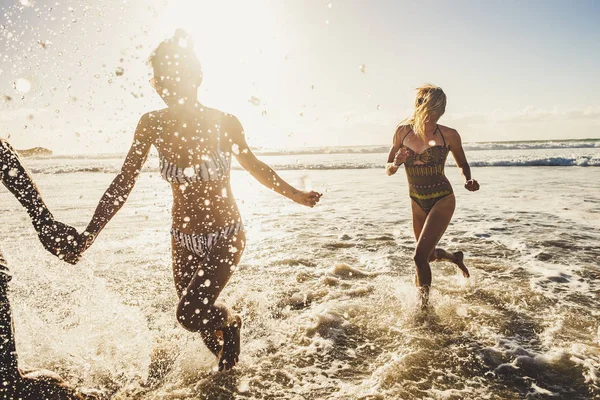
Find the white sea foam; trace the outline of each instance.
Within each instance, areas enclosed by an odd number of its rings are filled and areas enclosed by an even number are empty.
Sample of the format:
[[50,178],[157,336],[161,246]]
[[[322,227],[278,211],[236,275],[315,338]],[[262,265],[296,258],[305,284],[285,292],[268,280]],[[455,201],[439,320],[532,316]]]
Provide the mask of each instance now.
[[[232,172],[232,186],[244,218],[249,243],[241,263],[220,298],[244,319],[241,362],[235,373],[214,373],[215,359],[196,336],[177,325],[174,313],[177,301],[172,279],[169,235],[171,203],[169,187],[161,180],[152,159],[127,202],[77,266],[66,265],[43,251],[19,203],[6,191],[0,191],[0,238],[14,277],[11,287],[19,349],[23,364],[56,370],[71,383],[98,388],[119,399],[265,397],[297,399],[378,399],[465,398],[498,399],[540,397],[545,389],[563,398],[583,399],[597,397],[600,357],[600,273],[597,262],[600,255],[600,168],[472,168],[483,189],[473,194],[462,189],[459,171],[451,167],[446,172],[455,189],[458,208],[440,245],[450,251],[463,250],[472,277],[466,280],[451,262],[433,263],[432,309],[424,313],[419,310],[414,283],[414,242],[405,176],[390,177],[370,169],[282,171],[281,175],[296,186],[308,175],[314,189],[324,192],[321,205],[308,210],[263,188],[240,171]],[[88,172],[77,174],[34,173],[37,183],[56,217],[81,229],[86,226],[100,196],[114,177],[114,173]],[[51,168],[57,160],[25,160],[35,168]],[[97,164],[117,171],[120,160],[106,159]],[[494,157],[499,153],[480,151],[467,156]],[[320,163],[338,163],[338,156],[328,154]],[[67,160],[74,166],[86,165],[87,160]],[[527,150],[554,154],[565,150]]]

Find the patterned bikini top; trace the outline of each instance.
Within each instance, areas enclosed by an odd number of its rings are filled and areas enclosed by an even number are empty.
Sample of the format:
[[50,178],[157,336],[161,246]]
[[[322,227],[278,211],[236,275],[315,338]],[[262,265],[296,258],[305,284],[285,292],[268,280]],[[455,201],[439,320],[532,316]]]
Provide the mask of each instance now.
[[222,151],[220,141],[220,128],[217,137],[217,146],[215,151],[211,154],[201,156],[202,162],[185,167],[179,167],[168,160],[159,152],[159,166],[161,175],[166,182],[175,183],[193,183],[224,180],[228,178],[230,174],[231,164],[231,153]]
[[[448,148],[446,145],[445,139],[438,125],[434,134],[439,132],[443,140],[444,145],[435,145],[426,149],[419,153],[416,152],[407,146],[405,146],[410,153],[405,162],[405,166],[410,167],[428,166],[429,167],[436,166],[441,169],[442,173],[448,153]],[[404,138],[413,130],[409,130],[409,132],[402,138],[401,147],[403,146]],[[410,173],[408,169],[406,173]]]

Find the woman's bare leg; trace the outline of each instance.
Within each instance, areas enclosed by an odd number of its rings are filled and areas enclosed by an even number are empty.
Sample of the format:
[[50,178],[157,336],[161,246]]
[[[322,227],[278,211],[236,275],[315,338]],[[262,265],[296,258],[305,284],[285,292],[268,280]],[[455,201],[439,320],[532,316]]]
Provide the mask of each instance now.
[[[416,285],[420,289],[422,296],[422,307],[426,307],[428,300],[429,288],[432,280],[429,262],[432,255],[438,242],[447,228],[452,217],[455,207],[455,197],[452,194],[438,201],[427,215],[422,225],[415,252],[414,259],[417,268],[416,279]],[[413,210],[419,206],[413,203]],[[413,211],[413,221],[415,214]]]
[[219,241],[214,247],[208,257],[203,260],[187,250],[174,244],[173,250],[174,260],[174,275],[176,286],[180,299],[177,311],[178,322],[186,329],[201,334],[204,342],[214,355],[220,358],[219,369],[229,369],[235,365],[239,356],[239,331],[241,327],[241,319],[237,316],[233,318],[225,305],[216,303],[217,299],[240,260],[245,246],[244,232],[239,232],[236,236]]
[[[470,275],[468,270],[463,261],[464,255],[462,251],[458,251],[453,253],[450,253],[443,249],[436,247],[429,257],[429,262],[445,260],[449,261],[457,265],[465,277],[469,277]],[[427,217],[427,213],[422,209],[413,201],[411,201],[413,220],[413,228],[415,239],[418,241]]]
[[[172,244],[173,266],[173,274],[178,298],[181,299],[195,272],[202,264],[202,259],[195,254],[183,247],[178,246],[173,240]],[[215,331],[201,330],[200,333],[205,344],[210,351],[218,358],[222,350],[222,337]]]

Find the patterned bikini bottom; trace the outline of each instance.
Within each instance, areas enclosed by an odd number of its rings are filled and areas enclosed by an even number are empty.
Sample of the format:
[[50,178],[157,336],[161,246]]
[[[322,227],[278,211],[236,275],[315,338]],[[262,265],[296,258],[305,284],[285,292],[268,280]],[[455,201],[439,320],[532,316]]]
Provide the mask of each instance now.
[[243,226],[242,222],[238,222],[238,223],[227,226],[211,233],[201,234],[189,234],[183,233],[174,228],[171,229],[171,234],[175,242],[178,246],[183,247],[201,258],[206,258],[216,244],[223,240],[228,239],[234,236],[242,230],[243,230]]

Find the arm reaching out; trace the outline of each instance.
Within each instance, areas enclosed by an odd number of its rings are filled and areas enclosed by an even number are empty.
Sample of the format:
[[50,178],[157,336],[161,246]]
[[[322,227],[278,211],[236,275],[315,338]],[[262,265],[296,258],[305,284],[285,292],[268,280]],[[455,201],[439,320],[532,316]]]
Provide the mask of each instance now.
[[93,216],[84,233],[87,237],[86,241],[81,252],[85,251],[93,242],[97,236],[111,219],[113,218],[123,205],[131,192],[135,184],[148,155],[152,143],[150,133],[150,118],[149,114],[145,114],[140,120],[137,126],[132,145],[127,155],[120,172],[114,179],[100,200]]
[[475,191],[479,190],[479,185],[477,181],[471,177],[471,172],[470,167],[468,163],[462,146],[462,142],[460,136],[456,130],[452,130],[452,133],[449,138],[449,146],[456,163],[457,167],[461,169],[461,172],[465,180],[464,186],[467,190],[471,191]]
[[56,221],[44,202],[34,181],[22,164],[18,155],[7,141],[0,139],[0,179],[6,188],[13,194],[26,210],[42,244],[46,250],[67,262],[74,264],[79,260],[77,249],[81,239],[75,228]]
[[257,159],[249,147],[246,141],[242,126],[236,117],[230,116],[228,131],[232,145],[232,151],[241,166],[245,169],[258,181],[265,186],[303,206],[313,207],[318,203],[322,194],[314,191],[307,192],[301,191],[293,187],[280,177],[273,169],[263,162]]
[[388,155],[388,159],[386,165],[386,172],[389,177],[395,174],[399,168],[406,160],[409,154],[406,148],[402,147],[400,138],[400,134],[404,132],[405,126],[400,126],[396,131],[394,135],[393,142],[392,146]]

